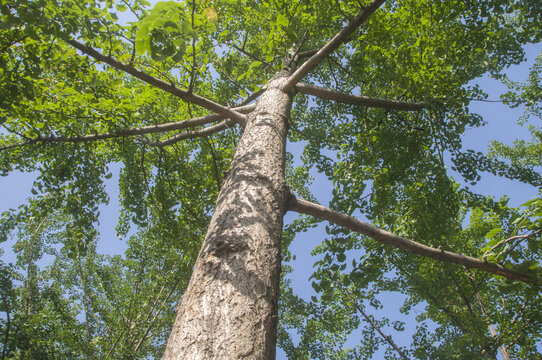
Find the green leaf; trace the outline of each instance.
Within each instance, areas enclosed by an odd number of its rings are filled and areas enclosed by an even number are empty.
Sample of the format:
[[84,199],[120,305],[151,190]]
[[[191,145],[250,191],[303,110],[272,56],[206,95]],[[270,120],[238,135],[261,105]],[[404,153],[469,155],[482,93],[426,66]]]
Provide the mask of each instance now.
[[277,24],[278,24],[284,27],[288,27],[289,23],[288,19],[285,15],[281,14],[278,14],[277,19]]
[[493,228],[493,229],[489,231],[486,235],[486,238],[489,239],[493,239],[498,233],[502,232],[502,229],[500,228]]
[[263,63],[260,61],[254,61],[250,64],[249,69],[253,69],[253,68],[257,67]]

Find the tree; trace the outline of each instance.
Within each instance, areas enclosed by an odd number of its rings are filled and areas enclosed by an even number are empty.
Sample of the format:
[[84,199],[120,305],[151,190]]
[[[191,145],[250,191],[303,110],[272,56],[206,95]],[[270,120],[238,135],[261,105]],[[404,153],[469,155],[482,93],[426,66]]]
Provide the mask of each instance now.
[[[441,354],[494,356],[497,348],[507,346],[518,354],[534,354],[537,346],[521,337],[511,347],[507,337],[486,337],[482,323],[496,321],[484,296],[513,294],[521,299],[538,296],[540,246],[538,212],[514,229],[519,213],[503,204],[477,196],[451,178],[444,163],[447,155],[466,181],[476,183],[482,170],[540,187],[542,179],[531,165],[512,164],[461,148],[460,136],[468,126],[481,126],[482,119],[468,111],[468,102],[484,97],[479,88],[468,88],[467,82],[488,72],[498,75],[523,59],[523,45],[540,38],[538,3],[489,0],[470,3],[421,1],[371,2],[202,1],[157,3],[149,13],[146,1],[40,1],[6,0],[2,2],[2,83],[5,90],[0,107],[4,131],[0,142],[2,171],[40,171],[34,187],[36,211],[45,219],[58,212],[57,221],[63,224],[57,269],[72,277],[51,276],[51,283],[79,289],[85,316],[84,347],[77,350],[61,340],[62,348],[89,355],[99,346],[103,354],[133,357],[143,347],[154,357],[161,347],[150,342],[150,330],[167,327],[167,316],[159,315],[176,291],[183,293],[163,358],[271,358],[275,356],[282,256],[287,259],[293,232],[308,228],[316,221],[303,217],[283,230],[283,215],[291,210],[330,222],[329,236],[316,251],[324,255],[313,277],[315,290],[321,293],[319,309],[299,303],[300,314],[336,316],[330,324],[344,330],[357,328],[359,321],[348,322],[346,311],[332,313],[329,309],[346,301],[354,310],[365,313],[355,299],[372,298],[382,289],[406,292],[410,304],[426,300],[431,305],[427,315],[443,325],[440,350],[430,346],[427,333],[419,332],[409,356],[435,358]],[[95,250],[98,205],[107,201],[104,185],[111,163],[122,163],[120,186],[122,208],[117,232],[123,237],[136,227],[127,259],[98,259]],[[333,181],[334,189],[330,209],[311,202],[307,174],[313,166]],[[292,356],[325,356],[310,345],[315,333],[311,328],[304,348],[295,347],[284,330],[279,331],[280,344]],[[292,170],[286,147],[287,139],[306,142],[302,167]],[[9,232],[36,224],[36,216],[4,214],[3,228]],[[368,335],[363,348],[336,353],[338,358],[354,357],[376,345],[374,336]],[[345,276],[347,250],[364,247],[365,255],[352,263],[353,271]],[[533,307],[521,324],[538,338]],[[297,300],[284,282],[281,312]],[[115,13],[131,10],[135,22],[122,23]],[[8,351],[32,354],[26,345],[4,345]],[[353,212],[363,213],[379,228],[353,218]],[[461,300],[470,312],[448,310]],[[453,286],[436,286],[444,276],[454,279]],[[473,221],[465,230],[460,224],[469,212]],[[303,320],[283,314],[283,318],[302,327]],[[401,276],[400,282],[388,274],[391,264]],[[499,233],[503,241],[486,244],[485,235],[492,239]],[[512,241],[516,249],[494,252]],[[160,278],[162,290],[145,282]],[[194,267],[188,284],[182,270]],[[115,310],[121,307],[120,316],[125,321],[115,324]],[[129,284],[145,283],[130,295]],[[401,357],[403,352],[378,330]],[[144,301],[150,305],[148,311],[133,304]],[[370,321],[372,332],[385,325]],[[532,245],[526,251],[516,236]],[[144,327],[135,329],[138,319],[146,319]],[[511,314],[501,322],[518,323]],[[482,220],[495,213],[496,221]]]

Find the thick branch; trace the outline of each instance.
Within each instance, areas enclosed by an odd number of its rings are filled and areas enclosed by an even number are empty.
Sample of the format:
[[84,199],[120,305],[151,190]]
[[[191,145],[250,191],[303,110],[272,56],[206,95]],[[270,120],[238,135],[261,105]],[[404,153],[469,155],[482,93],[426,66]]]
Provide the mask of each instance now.
[[299,83],[295,86],[297,91],[301,93],[315,96],[326,99],[348,104],[382,108],[386,109],[405,110],[421,110],[427,106],[427,102],[407,102],[395,100],[376,98],[358,95],[353,95],[325,88],[310,84]]
[[152,146],[163,147],[174,144],[182,140],[201,137],[206,137],[226,129],[230,127],[235,125],[236,123],[228,119],[218,124],[202,129],[203,130],[190,131],[180,134],[174,136],[162,141],[143,141],[144,143]]
[[109,56],[104,55],[92,48],[72,39],[73,40],[64,40],[69,44],[84,53],[117,69],[125,72],[149,84],[159,88],[176,96],[184,100],[205,108],[214,112],[220,114],[244,125],[246,121],[246,116],[230,108],[214,102],[204,97],[199,96],[177,87],[173,84],[168,83],[160,79],[156,78],[129,65],[120,62]]
[[[217,113],[192,119],[137,128],[122,129],[108,133],[92,134],[72,137],[40,136],[28,140],[24,142],[0,147],[0,151],[9,150],[7,149],[39,143],[46,143],[51,142],[62,143],[77,143],[108,139],[141,135],[177,130],[204,125],[213,122],[222,120],[226,117]],[[255,104],[234,108],[240,113],[249,113],[255,108]],[[230,120],[229,124],[234,125]]]
[[374,0],[374,1],[362,9],[356,17],[338,33],[325,45],[301,65],[290,77],[284,86],[284,90],[290,90],[307,74],[313,69],[326,57],[335,50],[342,44],[348,41],[350,37],[357,28],[374,12],[386,1],[384,0]]
[[305,200],[299,199],[292,195],[288,205],[290,210],[310,215],[344,227],[369,237],[382,243],[396,247],[410,253],[438,260],[444,262],[462,265],[468,268],[474,268],[508,278],[528,283],[538,284],[540,280],[528,275],[518,273],[503,266],[479,260],[475,258],[443,250],[439,248],[437,249],[424,245],[370,225],[355,218],[328,208]]

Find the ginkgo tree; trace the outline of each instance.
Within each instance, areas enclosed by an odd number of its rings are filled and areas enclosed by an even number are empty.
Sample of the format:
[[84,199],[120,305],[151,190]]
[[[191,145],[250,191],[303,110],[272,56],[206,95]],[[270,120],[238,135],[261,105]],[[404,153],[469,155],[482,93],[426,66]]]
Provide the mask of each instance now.
[[[540,9],[537,1],[280,1],[195,0],[158,2],[152,7],[144,0],[99,1],[85,0],[1,0],[1,75],[2,79],[0,161],[3,176],[14,170],[38,172],[30,205],[3,215],[2,235],[21,233],[19,277],[8,267],[2,269],[2,309],[7,315],[3,356],[66,357],[122,357],[161,356],[165,359],[273,359],[278,345],[292,358],[355,358],[371,356],[381,341],[389,345],[389,356],[427,358],[468,358],[535,354],[540,300],[540,201],[535,199],[525,212],[477,195],[453,179],[447,165],[451,163],[467,184],[479,181],[482,171],[540,187],[542,178],[531,165],[515,164],[462,148],[460,139],[466,128],[483,125],[483,119],[468,110],[469,101],[484,100],[484,92],[467,84],[487,72],[501,77],[509,66],[523,61],[523,45],[540,40]],[[394,290],[407,295],[405,309],[423,301],[428,304],[426,317],[441,325],[433,338],[423,326],[415,334],[412,349],[402,349],[382,330],[387,324],[366,314],[364,298],[378,308],[377,293]],[[290,258],[288,247],[296,233],[314,225],[316,219],[328,221],[327,235],[313,253],[321,255],[312,278],[316,295],[309,304],[297,297],[285,280],[281,288],[281,262]],[[117,234],[130,240],[126,258],[108,258],[96,254],[98,206],[109,201],[104,186],[114,164],[120,164],[120,210]],[[309,170],[314,168],[333,182],[329,207],[317,204],[311,192]],[[59,333],[58,340],[38,346],[29,344],[33,327],[46,334],[41,318]],[[345,335],[359,328],[362,318],[369,326],[362,345],[342,350]],[[57,256],[40,289],[36,261],[45,250]],[[304,143],[301,167],[294,168],[287,141]],[[283,218],[287,210],[304,214],[284,229]],[[490,296],[519,299],[512,303],[487,303]],[[287,329],[296,328],[302,338],[295,346]],[[173,323],[172,296],[182,294]],[[13,312],[19,296],[30,305]],[[365,215],[374,225],[355,219],[354,213]],[[130,19],[119,19],[119,13],[130,13]],[[163,340],[172,325],[167,346]],[[86,319],[77,321],[78,309]],[[20,294],[13,290],[22,281]]]

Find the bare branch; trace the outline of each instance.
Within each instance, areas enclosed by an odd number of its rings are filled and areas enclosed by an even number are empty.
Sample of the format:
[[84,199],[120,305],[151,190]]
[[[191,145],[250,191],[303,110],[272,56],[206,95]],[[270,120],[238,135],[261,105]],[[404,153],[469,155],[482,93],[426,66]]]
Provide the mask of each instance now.
[[201,130],[191,131],[176,135],[172,137],[162,141],[153,141],[143,140],[142,142],[150,146],[163,147],[174,144],[182,140],[201,137],[206,137],[236,125],[236,123],[229,119],[228,119],[218,124],[205,128]]
[[290,90],[307,74],[313,69],[326,57],[335,50],[342,44],[346,42],[357,28],[373,13],[386,1],[384,0],[374,0],[374,1],[362,9],[355,18],[338,33],[331,40],[308,59],[293,73],[284,85],[284,90]]
[[8,44],[1,49],[0,48],[0,53],[4,53],[5,52],[15,44],[22,41],[26,39],[29,35],[25,35],[21,37],[21,38],[13,40],[8,42]]
[[217,186],[217,191],[220,191],[221,187],[222,181],[219,170],[218,160],[216,154],[212,140],[213,139],[206,138],[206,141],[208,145],[210,150],[213,167],[213,171],[215,179]]
[[301,93],[315,96],[326,99],[348,104],[388,109],[403,110],[422,110],[427,106],[427,102],[415,102],[415,103],[396,100],[384,99],[358,95],[353,95],[325,88],[310,84],[299,83],[295,86],[297,91]]
[[529,275],[519,273],[509,269],[501,265],[479,260],[475,258],[437,248],[433,248],[399,236],[384,230],[375,227],[350,216],[311,202],[305,200],[299,199],[292,195],[288,205],[288,209],[301,213],[311,215],[316,217],[344,227],[369,237],[380,242],[403,250],[410,253],[438,260],[443,262],[452,263],[464,266],[468,268],[474,268],[508,278],[521,281],[527,283],[536,284],[540,284],[540,279]]
[[473,98],[469,98],[466,100],[482,102],[493,103],[502,103],[506,101],[504,100],[491,100],[481,99]]
[[108,359],[126,331],[129,327],[129,324],[126,324],[123,328],[119,335],[117,337],[114,343],[113,343],[105,357],[105,359]]
[[523,313],[526,308],[527,304],[532,298],[527,297],[523,303],[521,308],[518,312],[514,317],[510,323],[510,326],[514,325]]
[[65,40],[66,42],[82,52],[119,70],[123,71],[149,84],[159,88],[176,96],[184,100],[207,109],[236,121],[243,125],[247,122],[245,115],[219,104],[204,97],[199,96],[179,88],[160,79],[156,78],[129,65],[120,62],[108,56],[102,54],[94,49],[75,40]]
[[[213,114],[192,119],[137,128],[122,129],[108,133],[94,134],[71,137],[43,136],[39,136],[28,140],[24,142],[0,147],[0,152],[6,150],[17,147],[40,143],[77,143],[108,139],[141,135],[177,130],[204,125],[212,122],[216,122],[224,119],[225,117],[219,114]],[[251,112],[255,108],[255,104],[233,108],[237,111],[243,114]]]

